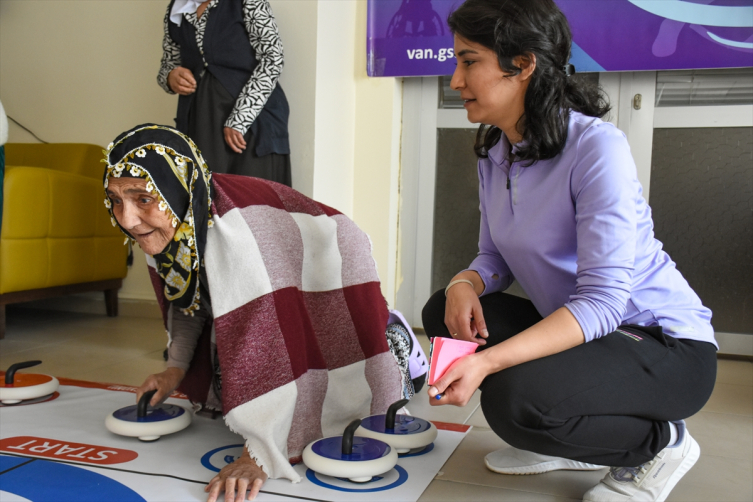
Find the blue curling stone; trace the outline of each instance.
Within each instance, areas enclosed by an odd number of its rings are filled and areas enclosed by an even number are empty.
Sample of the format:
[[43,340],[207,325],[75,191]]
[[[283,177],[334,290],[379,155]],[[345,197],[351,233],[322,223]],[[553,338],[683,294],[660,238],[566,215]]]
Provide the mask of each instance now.
[[163,404],[156,407],[148,409],[145,417],[138,417],[138,406],[136,405],[125,407],[118,410],[113,413],[113,417],[126,422],[136,422],[149,423],[160,422],[174,419],[186,413],[185,409],[179,406],[167,404]]
[[315,442],[312,446],[312,451],[323,458],[341,461],[356,462],[370,461],[388,456],[391,451],[391,447],[387,444],[381,441],[369,438],[357,436],[353,437],[353,446],[351,455],[344,455],[342,452],[342,436],[336,436],[322,439]]
[[388,429],[385,427],[386,415],[374,415],[363,419],[360,426],[366,429],[384,434],[406,435],[422,433],[430,430],[431,426],[430,422],[420,418],[406,415],[395,415],[395,425],[394,429]]

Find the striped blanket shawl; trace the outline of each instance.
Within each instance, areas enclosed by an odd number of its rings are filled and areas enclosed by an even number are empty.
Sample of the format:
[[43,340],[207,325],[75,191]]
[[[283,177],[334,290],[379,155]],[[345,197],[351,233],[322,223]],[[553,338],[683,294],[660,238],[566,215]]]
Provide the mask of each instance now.
[[[271,478],[301,479],[290,464],[298,461],[305,445],[321,437],[339,434],[351,420],[384,411],[402,396],[399,370],[385,338],[388,313],[379,282],[368,236],[344,215],[285,186],[254,178],[216,174],[212,178],[214,193],[212,209],[213,225],[209,230],[204,261],[214,317],[213,326],[206,325],[190,369],[180,387],[195,402],[205,402],[213,372],[209,352],[211,333],[214,329],[222,377],[222,409],[227,426],[244,437],[249,452]],[[150,266],[150,275],[167,324],[169,306],[164,297],[162,280]]]

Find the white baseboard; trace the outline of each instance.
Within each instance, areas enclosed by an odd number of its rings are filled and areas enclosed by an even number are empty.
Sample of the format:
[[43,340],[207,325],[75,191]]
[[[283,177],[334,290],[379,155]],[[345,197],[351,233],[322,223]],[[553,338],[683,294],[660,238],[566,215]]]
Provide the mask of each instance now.
[[[11,305],[15,307],[72,312],[105,315],[106,309],[103,294],[82,293],[78,294],[45,299]],[[156,299],[152,300],[120,298],[118,302],[118,316],[162,319],[162,315]]]
[[749,356],[753,357],[753,334],[746,334],[719,332],[714,333],[719,346],[719,353],[726,354]]

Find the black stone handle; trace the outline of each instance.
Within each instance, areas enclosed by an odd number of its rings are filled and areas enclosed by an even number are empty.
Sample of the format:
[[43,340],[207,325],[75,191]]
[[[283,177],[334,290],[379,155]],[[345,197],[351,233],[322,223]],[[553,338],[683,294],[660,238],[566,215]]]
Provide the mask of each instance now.
[[352,453],[354,433],[361,423],[361,419],[356,419],[349,424],[345,429],[343,433],[342,440],[342,455],[349,455]]
[[385,429],[394,429],[395,425],[395,418],[398,410],[405,406],[409,401],[408,399],[404,399],[391,404],[386,413],[385,420]]
[[43,362],[40,360],[33,360],[14,364],[9,367],[5,374],[5,384],[10,385],[14,383],[14,376],[16,371],[20,369],[32,367],[40,364]]
[[142,418],[146,416],[147,408],[151,399],[157,391],[156,388],[155,390],[151,390],[144,393],[141,397],[138,402],[137,409],[137,417]]

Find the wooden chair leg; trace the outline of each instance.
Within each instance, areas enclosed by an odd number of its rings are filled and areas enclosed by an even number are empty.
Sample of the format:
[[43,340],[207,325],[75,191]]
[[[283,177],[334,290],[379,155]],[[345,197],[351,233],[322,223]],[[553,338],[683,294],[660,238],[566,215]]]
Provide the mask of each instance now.
[[118,314],[118,291],[117,287],[112,289],[104,290],[106,308],[107,316],[112,317],[116,317]]

